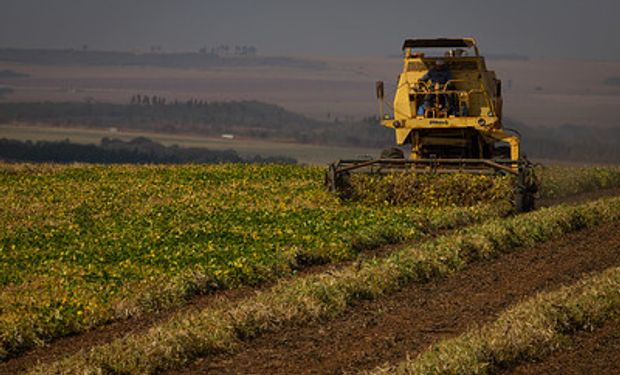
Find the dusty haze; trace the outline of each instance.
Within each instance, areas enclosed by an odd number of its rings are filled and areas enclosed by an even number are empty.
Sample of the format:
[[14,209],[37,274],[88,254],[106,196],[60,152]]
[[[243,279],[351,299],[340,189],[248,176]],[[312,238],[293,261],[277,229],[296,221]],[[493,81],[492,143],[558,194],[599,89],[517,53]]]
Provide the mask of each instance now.
[[[620,3],[611,0],[491,1],[339,1],[230,0],[226,1],[96,0],[0,0],[0,53],[8,47],[66,49],[64,63],[55,63],[40,55],[28,60],[0,59],[0,71],[9,71],[0,81],[0,102],[95,102],[128,104],[136,94],[163,97],[169,102],[190,100],[219,101],[255,100],[278,105],[324,122],[352,122],[379,114],[374,92],[375,80],[385,80],[389,103],[394,90],[395,79],[402,68],[401,47],[403,39],[410,37],[472,36],[477,39],[488,65],[504,82],[504,115],[507,120],[541,128],[566,125],[617,128],[617,108],[620,101],[620,50],[615,39],[620,33],[620,27],[615,18],[620,12]],[[258,56],[242,59],[248,64],[236,65],[225,58],[217,65],[150,64],[104,63],[111,54],[92,52],[99,50],[149,52],[153,46],[161,46],[153,54],[127,53],[120,55],[165,57],[178,56],[168,52],[191,51],[195,58],[219,44],[257,47]],[[0,136],[24,139],[81,139],[75,127],[54,135],[39,129],[16,129],[0,126]],[[274,147],[269,143],[259,150],[241,150],[239,142],[222,144],[212,140],[190,146],[233,147],[240,151],[265,154]],[[293,156],[308,162],[324,162],[325,151],[321,149],[308,156],[306,152]],[[298,64],[266,63],[272,56],[291,56]],[[99,60],[81,65],[76,58],[81,55],[99,56]],[[148,135],[163,142],[187,144],[188,140],[162,139]],[[84,142],[105,136],[98,133],[84,138]],[[356,153],[371,153],[364,149]]]
[[487,53],[515,53],[536,58],[567,58],[618,59],[620,54],[616,39],[620,32],[617,16],[620,12],[620,2],[612,0],[489,1],[485,0],[461,1],[350,0],[336,1],[245,0],[209,1],[185,0],[1,0],[0,5],[0,46],[69,48],[86,45],[95,49],[146,49],[153,45],[161,45],[164,50],[192,50],[221,43],[255,45],[264,54],[341,55],[367,56],[392,54],[399,49],[402,39],[409,36],[475,36]]

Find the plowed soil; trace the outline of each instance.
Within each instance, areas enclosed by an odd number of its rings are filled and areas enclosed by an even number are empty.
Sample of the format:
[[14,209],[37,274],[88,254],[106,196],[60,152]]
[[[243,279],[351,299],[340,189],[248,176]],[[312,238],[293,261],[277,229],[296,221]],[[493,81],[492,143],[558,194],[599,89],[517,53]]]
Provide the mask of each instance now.
[[552,241],[489,261],[474,264],[451,277],[423,284],[411,284],[397,293],[375,301],[366,301],[356,304],[340,318],[263,335],[249,342],[239,352],[206,358],[177,373],[188,374],[208,373],[219,374],[338,374],[373,368],[384,363],[401,361],[408,355],[413,356],[435,341],[461,333],[473,325],[495,319],[502,310],[530,295],[576,281],[586,273],[599,271],[620,263],[620,223],[613,223],[596,229],[574,233]]
[[525,363],[505,373],[512,375],[557,374],[572,375],[582,374],[605,375],[615,375],[620,374],[620,321],[608,323],[592,332],[582,332],[575,335],[568,346],[537,362],[531,363]]

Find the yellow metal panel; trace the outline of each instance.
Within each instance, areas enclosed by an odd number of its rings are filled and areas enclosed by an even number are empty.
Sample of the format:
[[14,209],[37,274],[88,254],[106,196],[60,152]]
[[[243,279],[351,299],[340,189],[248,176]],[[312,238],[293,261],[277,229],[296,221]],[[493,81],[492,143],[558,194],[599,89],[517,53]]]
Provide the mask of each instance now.
[[396,143],[400,145],[405,144],[406,142],[407,138],[411,132],[411,129],[396,129]]
[[[468,128],[476,130],[482,136],[480,149],[489,149],[496,141],[507,142],[511,148],[511,158],[519,159],[519,138],[501,131],[502,97],[497,91],[498,81],[494,72],[487,70],[484,58],[479,55],[475,40],[468,38],[466,42],[475,48],[475,56],[426,57],[410,49],[406,50],[402,68],[394,98],[394,119],[383,120],[381,124],[395,129],[397,145],[408,143],[413,130],[424,130],[424,138],[432,137],[432,144],[442,146],[442,131],[446,129],[461,129]],[[447,114],[444,109],[436,108],[432,111],[427,111],[425,115],[417,115],[418,107],[423,105],[425,95],[449,95],[460,108],[467,108],[467,115]],[[417,84],[419,80],[432,68],[438,59],[444,60],[453,77],[449,84],[441,87]],[[444,140],[446,146],[471,143],[470,140],[457,141],[453,138]],[[413,141],[412,150],[414,155],[420,156],[420,144]],[[426,114],[436,118],[425,118]],[[415,136],[422,132],[414,131]],[[437,128],[437,134],[432,133]]]

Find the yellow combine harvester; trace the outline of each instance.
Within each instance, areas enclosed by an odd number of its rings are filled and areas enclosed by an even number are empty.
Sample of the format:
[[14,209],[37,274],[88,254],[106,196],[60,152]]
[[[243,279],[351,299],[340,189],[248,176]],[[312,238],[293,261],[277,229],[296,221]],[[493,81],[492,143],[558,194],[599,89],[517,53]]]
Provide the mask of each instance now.
[[501,81],[497,79],[494,72],[488,70],[473,38],[443,39],[408,39],[403,44],[404,58],[403,69],[399,77],[393,103],[393,115],[383,114],[384,82],[377,82],[376,89],[380,107],[382,125],[394,129],[397,145],[410,145],[410,155],[406,159],[402,150],[396,147],[383,152],[378,160],[341,160],[331,165],[327,176],[327,186],[333,191],[342,192],[346,190],[348,175],[353,172],[388,173],[397,171],[417,173],[457,173],[512,174],[517,176],[517,185],[515,189],[515,207],[518,212],[534,209],[534,197],[538,188],[532,165],[520,155],[520,140],[518,135],[506,132],[502,125],[502,104]]

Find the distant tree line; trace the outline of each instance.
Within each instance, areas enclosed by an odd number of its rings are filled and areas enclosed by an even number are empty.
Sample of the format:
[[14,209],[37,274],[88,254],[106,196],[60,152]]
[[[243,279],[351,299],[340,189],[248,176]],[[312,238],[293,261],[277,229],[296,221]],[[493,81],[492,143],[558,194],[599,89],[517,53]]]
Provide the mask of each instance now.
[[153,96],[144,95],[136,94],[138,95],[133,95],[130,100],[130,104],[133,105],[151,105],[155,106],[160,105],[166,105],[166,98],[153,95]]
[[56,126],[71,127],[118,128],[154,131],[170,133],[195,133],[218,137],[224,134],[233,134],[240,137],[319,144],[351,146],[386,147],[393,143],[393,132],[389,129],[379,126],[377,118],[369,118],[353,122],[343,122],[337,119],[331,121],[321,121],[288,111],[279,106],[253,101],[225,102],[209,102],[193,98],[183,101],[168,101],[163,97],[138,94],[133,96],[128,104],[91,103],[0,103],[0,122],[27,122],[46,123]]
[[30,76],[29,74],[19,72],[8,69],[4,69],[6,70],[0,70],[0,79],[9,79],[26,78]]
[[615,77],[610,77],[606,79],[603,83],[606,85],[613,86],[620,86],[620,77],[614,76]]
[[[0,103],[0,123],[20,122],[45,123],[55,126],[72,127],[114,128],[140,130],[170,133],[188,133],[219,137],[223,134],[232,134],[236,137],[338,146],[349,146],[386,148],[394,144],[393,130],[380,126],[378,117],[370,117],[359,120],[349,119],[345,121],[334,118],[330,121],[321,121],[288,111],[279,106],[253,101],[225,102],[210,102],[194,98],[181,101],[171,100],[155,95],[135,94],[127,104],[92,103]],[[557,159],[587,162],[620,163],[620,128],[597,128],[575,125],[567,125],[559,127],[531,127],[505,118],[504,123],[506,127],[515,129],[522,134],[522,150],[531,158]]]
[[0,99],[2,99],[9,94],[13,93],[15,91],[10,87],[4,86],[0,86]]
[[28,141],[24,142],[4,138],[0,139],[0,160],[12,162],[49,162],[64,163],[77,162],[110,164],[111,163],[146,163],[169,164],[192,163],[277,163],[294,164],[298,162],[293,158],[281,156],[263,157],[258,155],[247,158],[241,157],[233,150],[211,150],[204,148],[184,148],[176,146],[166,147],[147,138],[139,137],[126,142],[116,139],[103,138],[98,146],[93,144],[88,145],[73,143],[67,140],[54,142],[44,141],[34,142]]
[[199,52],[203,54],[210,54],[218,56],[255,56],[257,53],[257,48],[253,46],[240,45],[236,45],[232,47],[226,44],[219,44],[209,49],[209,48],[205,46],[199,49]]

